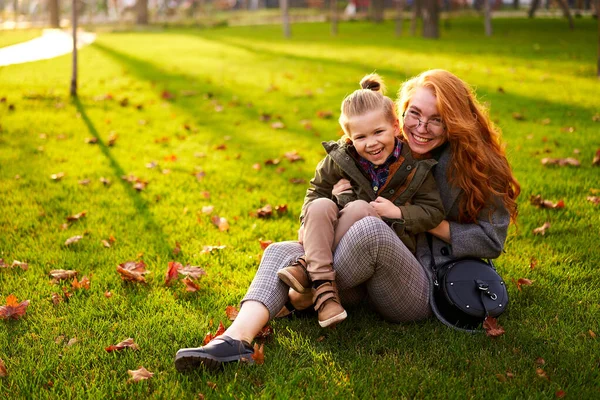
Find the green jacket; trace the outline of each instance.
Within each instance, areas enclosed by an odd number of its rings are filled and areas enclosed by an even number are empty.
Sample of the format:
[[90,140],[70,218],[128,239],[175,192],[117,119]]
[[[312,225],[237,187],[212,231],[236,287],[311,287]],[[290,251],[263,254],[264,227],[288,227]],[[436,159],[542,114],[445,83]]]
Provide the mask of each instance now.
[[[399,160],[390,166],[390,174],[384,186],[375,192],[371,186],[371,181],[358,165],[353,156],[356,152],[351,144],[341,141],[322,142],[328,154],[317,166],[314,178],[310,181],[311,185],[306,194],[300,219],[303,220],[308,205],[317,198],[328,198],[336,202],[341,209],[350,202],[356,200],[362,200],[370,202],[380,196],[390,200],[401,209],[402,215],[401,219],[382,218],[396,233],[409,250],[414,253],[416,244],[415,235],[436,227],[444,218],[445,213],[442,203],[431,169],[437,162],[431,159],[423,160],[414,159],[408,145],[403,143]],[[342,178],[348,179],[352,185],[353,193],[349,194],[332,195],[333,186]]]

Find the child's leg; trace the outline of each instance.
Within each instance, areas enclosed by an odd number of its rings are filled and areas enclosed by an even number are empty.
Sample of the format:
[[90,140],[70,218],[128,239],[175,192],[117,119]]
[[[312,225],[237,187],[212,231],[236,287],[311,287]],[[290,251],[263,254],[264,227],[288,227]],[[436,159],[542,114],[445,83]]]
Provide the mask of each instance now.
[[332,251],[334,240],[334,234],[338,221],[338,207],[332,200],[324,198],[315,199],[309,206],[304,217],[304,238],[303,243],[308,272],[312,281],[317,281],[322,280],[331,281],[335,280],[335,273],[332,268],[333,256]]
[[342,238],[352,226],[358,221],[368,216],[379,217],[376,211],[370,204],[363,200],[357,200],[347,204],[339,214],[337,225],[335,231],[334,240],[332,246],[332,252],[334,251]]

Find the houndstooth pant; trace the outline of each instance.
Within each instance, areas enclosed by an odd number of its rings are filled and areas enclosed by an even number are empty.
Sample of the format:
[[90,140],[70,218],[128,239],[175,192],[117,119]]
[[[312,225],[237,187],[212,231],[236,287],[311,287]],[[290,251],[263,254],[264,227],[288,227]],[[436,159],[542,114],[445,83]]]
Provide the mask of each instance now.
[[[429,302],[429,281],[423,269],[414,256],[399,239],[392,229],[381,220],[375,217],[366,217],[354,224],[344,236],[335,251],[333,265],[336,272],[336,281],[343,305],[354,305],[368,298],[373,307],[387,320],[394,322],[412,321],[428,317],[431,313]],[[281,310],[288,297],[288,286],[279,280],[276,273],[280,269],[288,266],[305,253],[302,245],[297,242],[278,242],[270,245],[265,251],[258,270],[242,302],[249,300],[258,301],[267,307],[271,319]]]

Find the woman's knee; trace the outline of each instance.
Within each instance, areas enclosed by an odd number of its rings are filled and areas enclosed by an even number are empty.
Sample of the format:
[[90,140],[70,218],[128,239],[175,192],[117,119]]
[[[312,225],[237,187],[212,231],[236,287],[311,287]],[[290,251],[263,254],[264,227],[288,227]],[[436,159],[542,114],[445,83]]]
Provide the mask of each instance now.
[[270,244],[265,250],[261,261],[261,265],[268,263],[278,264],[280,269],[297,260],[297,258],[304,254],[304,250],[302,246],[299,242],[291,241],[286,241],[284,242],[278,242]]

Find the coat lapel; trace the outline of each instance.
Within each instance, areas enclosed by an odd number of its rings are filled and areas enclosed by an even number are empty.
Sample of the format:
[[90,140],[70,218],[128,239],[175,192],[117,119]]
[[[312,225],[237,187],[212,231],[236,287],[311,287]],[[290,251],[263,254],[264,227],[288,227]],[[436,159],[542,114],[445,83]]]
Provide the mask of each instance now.
[[450,146],[446,146],[439,159],[438,163],[434,169],[434,177],[438,186],[445,210],[447,214],[451,211],[460,194],[460,188],[451,185],[447,177],[448,170],[450,162],[451,154]]

